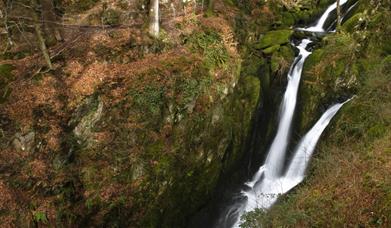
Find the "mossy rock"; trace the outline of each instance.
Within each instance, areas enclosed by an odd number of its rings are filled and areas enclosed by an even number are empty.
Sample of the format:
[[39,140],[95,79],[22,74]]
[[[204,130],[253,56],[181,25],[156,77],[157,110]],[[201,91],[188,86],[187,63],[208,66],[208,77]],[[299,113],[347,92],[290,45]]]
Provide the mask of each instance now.
[[260,91],[261,85],[260,87],[260,82],[259,78],[250,76],[246,77],[244,77],[242,82],[244,85],[245,95],[248,99],[248,101],[255,102],[255,104],[258,100],[260,95]]
[[294,52],[290,46],[282,46],[278,51],[274,52],[271,58],[271,69],[273,73],[278,72],[278,71],[283,74],[286,73],[290,66],[293,61],[295,55]]
[[325,54],[325,51],[322,49],[317,49],[307,58],[304,64],[304,72],[307,76],[306,71],[307,71],[311,69],[314,66],[320,62]]
[[279,50],[280,49],[280,45],[275,45],[270,47],[269,47],[263,50],[262,52],[265,54],[271,54]]
[[284,27],[288,27],[295,24],[295,19],[293,14],[289,12],[283,12],[282,15],[282,26]]
[[98,97],[92,96],[87,98],[86,98],[73,114],[71,119],[69,122],[69,126],[74,127],[73,134],[79,139],[85,141],[91,138],[94,126],[99,121],[102,116],[103,110],[103,102]]
[[249,75],[258,75],[260,66],[263,66],[261,65],[265,64],[265,59],[261,57],[254,55],[250,55],[249,57],[244,60],[242,68],[242,75],[246,76]]
[[276,45],[280,45],[284,44],[289,43],[290,40],[289,40],[293,32],[292,30],[277,30],[275,31],[271,31],[265,34],[255,46],[255,47],[259,49],[263,49],[268,47]]

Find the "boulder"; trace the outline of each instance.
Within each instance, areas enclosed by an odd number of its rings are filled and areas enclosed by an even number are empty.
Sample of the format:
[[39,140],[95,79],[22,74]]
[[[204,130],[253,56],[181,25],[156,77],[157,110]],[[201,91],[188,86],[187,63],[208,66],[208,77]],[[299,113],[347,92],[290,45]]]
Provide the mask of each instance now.
[[259,49],[264,49],[273,46],[278,45],[282,45],[288,43],[289,43],[291,35],[292,35],[293,31],[291,30],[274,30],[276,31],[271,31],[265,34],[256,45],[255,47]]

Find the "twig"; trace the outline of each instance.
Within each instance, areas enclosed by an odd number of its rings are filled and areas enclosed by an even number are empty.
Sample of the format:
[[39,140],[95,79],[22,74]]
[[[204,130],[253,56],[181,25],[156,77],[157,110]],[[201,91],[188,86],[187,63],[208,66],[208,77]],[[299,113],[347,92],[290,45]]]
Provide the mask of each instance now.
[[71,41],[70,41],[64,44],[66,45],[62,46],[64,47],[62,48],[56,53],[50,56],[52,57],[49,58],[53,59],[59,55],[63,52],[72,44],[79,40],[82,36],[82,34],[78,34],[80,35],[77,35],[77,37]]

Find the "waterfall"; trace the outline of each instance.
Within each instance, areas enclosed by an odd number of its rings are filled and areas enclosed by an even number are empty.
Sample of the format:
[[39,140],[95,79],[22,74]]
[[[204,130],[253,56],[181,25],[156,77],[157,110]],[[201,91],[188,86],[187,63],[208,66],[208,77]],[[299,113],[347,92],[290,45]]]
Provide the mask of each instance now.
[[298,145],[295,151],[295,153],[289,165],[286,173],[283,178],[290,179],[295,179],[298,183],[302,181],[304,178],[306,168],[314,150],[317,143],[322,133],[328,125],[331,120],[334,116],[344,104],[350,100],[344,101],[346,102],[336,104],[329,108],[321,117],[317,122],[303,138]]
[[[322,15],[315,25],[310,27],[305,28],[301,28],[300,30],[312,32],[325,32],[324,27],[325,24],[327,19],[329,18],[331,12],[333,12],[337,7],[337,3],[335,2],[334,4],[330,5],[327,9]],[[340,0],[340,6],[344,5],[348,0]]]
[[[347,101],[333,105],[327,110],[301,140],[297,145],[293,153],[293,157],[287,166],[286,172],[283,173],[286,154],[290,140],[291,127],[297,101],[297,95],[304,63],[307,57],[312,53],[307,50],[308,45],[312,42],[309,38],[305,38],[295,47],[299,49],[299,54],[295,59],[288,74],[288,84],[280,107],[279,118],[279,122],[276,135],[270,147],[264,163],[249,182],[244,184],[248,187],[240,193],[246,199],[241,202],[231,206],[223,219],[226,227],[240,227],[240,218],[244,213],[252,211],[258,208],[265,210],[274,204],[280,195],[285,193],[297,185],[304,179],[306,170],[317,143],[322,133],[328,125],[331,120]],[[331,13],[336,9],[337,3],[330,5],[314,26],[299,29],[299,30],[322,33],[326,32],[324,28],[325,24]],[[346,4],[347,0],[341,0],[340,5]],[[223,226],[220,223],[219,227]]]
[[265,164],[265,175],[269,177],[275,177],[281,174],[281,171],[283,167],[284,156],[289,142],[290,130],[295,109],[296,105],[297,95],[298,90],[302,71],[305,60],[311,53],[306,50],[307,45],[312,42],[308,39],[305,39],[297,46],[300,51],[294,62],[295,64],[292,66],[288,75],[288,83],[287,87],[282,103],[280,111],[280,117],[278,129],[277,134],[270,148]]
[[286,193],[301,182],[305,176],[305,172],[312,154],[321,135],[331,120],[339,110],[347,101],[336,104],[328,109],[311,129],[303,138],[295,149],[295,153],[293,158],[289,165],[287,172],[283,175],[279,177],[273,177],[271,178],[264,174],[267,169],[264,165],[254,177],[258,180],[253,180],[247,184],[251,189],[241,193],[247,198],[246,204],[236,210],[238,217],[233,227],[239,227],[240,223],[240,217],[243,213],[252,211],[258,208],[263,209],[267,209],[275,203],[280,195]]

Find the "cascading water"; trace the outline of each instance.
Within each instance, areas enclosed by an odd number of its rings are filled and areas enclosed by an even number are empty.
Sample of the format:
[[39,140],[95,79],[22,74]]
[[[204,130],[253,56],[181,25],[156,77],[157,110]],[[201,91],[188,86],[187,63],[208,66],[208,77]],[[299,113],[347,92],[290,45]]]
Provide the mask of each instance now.
[[271,178],[266,175],[267,168],[262,168],[261,178],[257,180],[252,180],[257,183],[248,191],[243,191],[243,194],[247,196],[248,201],[245,210],[246,212],[251,211],[257,208],[261,208],[265,209],[270,207],[277,199],[279,195],[287,192],[302,181],[305,176],[305,172],[312,154],[319,139],[322,133],[337,112],[347,101],[345,102],[336,104],[329,108],[311,129],[303,138],[295,149],[295,153],[291,161],[285,174],[275,178]]
[[306,168],[314,150],[317,143],[321,135],[324,130],[328,125],[331,120],[343,105],[349,101],[350,99],[344,102],[336,104],[330,107],[321,117],[317,122],[310,130],[302,139],[296,148],[295,153],[284,176],[285,179],[291,180],[295,185],[301,182],[304,178]]
[[[307,38],[302,40],[296,47],[300,51],[298,56],[295,58],[288,75],[288,83],[281,106],[279,123],[276,135],[271,145],[264,163],[250,181],[246,183],[248,188],[240,193],[245,196],[245,200],[232,206],[228,211],[224,219],[227,220],[224,226],[239,227],[240,223],[240,217],[246,212],[252,211],[258,208],[263,209],[267,209],[275,203],[279,195],[285,193],[300,183],[305,178],[305,172],[312,154],[319,139],[322,133],[336,113],[346,102],[336,104],[330,107],[310,130],[302,139],[294,150],[294,155],[292,159],[289,163],[285,173],[283,173],[284,167],[285,156],[290,139],[290,133],[297,100],[297,94],[301,76],[305,60],[312,53],[306,49],[312,41]],[[336,9],[338,3],[334,3],[327,9],[314,26],[298,29],[304,31],[326,33],[324,26],[331,13]],[[341,0],[339,4],[344,5],[348,0]],[[232,223],[232,217],[235,217],[233,225]]]
[[294,62],[295,64],[292,66],[288,75],[288,83],[287,87],[282,103],[280,113],[280,119],[277,134],[271,146],[267,157],[265,163],[265,175],[270,178],[275,177],[281,175],[281,171],[283,167],[284,156],[289,142],[290,130],[295,109],[296,105],[296,100],[302,71],[305,59],[312,53],[305,49],[309,43],[311,43],[310,39],[305,39],[296,47],[300,50],[300,54],[296,58]]
[[[337,9],[337,2],[333,3],[335,4],[330,5],[327,9],[322,15],[315,25],[310,27],[304,28],[299,29],[303,31],[316,32],[325,32],[324,27],[325,24],[331,13],[332,12]],[[345,4],[348,0],[340,0],[340,4],[341,6]]]

